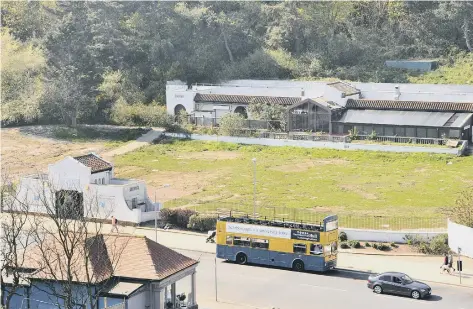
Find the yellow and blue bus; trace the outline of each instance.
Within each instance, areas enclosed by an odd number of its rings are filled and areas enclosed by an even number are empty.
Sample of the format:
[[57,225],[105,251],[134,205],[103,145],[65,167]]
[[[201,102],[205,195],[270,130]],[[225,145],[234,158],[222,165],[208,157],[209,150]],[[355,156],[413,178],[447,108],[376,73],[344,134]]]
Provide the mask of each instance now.
[[216,232],[217,257],[242,264],[248,263],[290,268],[300,272],[306,270],[324,272],[335,268],[337,264],[338,218],[335,214],[327,217],[319,224],[311,224],[283,221],[264,220],[229,216],[218,219]]

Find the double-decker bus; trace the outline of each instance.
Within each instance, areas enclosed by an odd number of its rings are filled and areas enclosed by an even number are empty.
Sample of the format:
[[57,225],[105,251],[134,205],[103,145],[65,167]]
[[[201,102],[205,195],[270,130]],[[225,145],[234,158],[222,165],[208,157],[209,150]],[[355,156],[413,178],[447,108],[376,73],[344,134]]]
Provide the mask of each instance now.
[[326,217],[320,224],[309,224],[293,222],[265,220],[230,216],[218,219],[216,236],[217,250],[217,257],[242,264],[248,263],[290,268],[299,271],[307,270],[324,272],[335,268],[337,263],[338,219],[336,215]]

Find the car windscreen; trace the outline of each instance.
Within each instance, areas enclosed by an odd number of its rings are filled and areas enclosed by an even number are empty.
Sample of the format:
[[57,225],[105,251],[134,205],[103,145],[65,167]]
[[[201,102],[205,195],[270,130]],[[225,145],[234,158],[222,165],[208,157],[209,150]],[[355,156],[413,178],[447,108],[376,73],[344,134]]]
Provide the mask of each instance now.
[[405,275],[400,278],[406,283],[412,283],[413,281],[409,276]]

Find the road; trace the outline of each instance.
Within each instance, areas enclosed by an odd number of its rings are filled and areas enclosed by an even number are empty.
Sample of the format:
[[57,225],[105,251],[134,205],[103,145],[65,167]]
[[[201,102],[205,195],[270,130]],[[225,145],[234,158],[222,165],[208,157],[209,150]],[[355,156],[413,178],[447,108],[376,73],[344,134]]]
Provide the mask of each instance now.
[[[437,284],[429,284],[433,290],[432,298],[425,300],[414,300],[409,298],[389,295],[376,295],[366,287],[367,274],[362,272],[338,270],[330,274],[298,273],[288,270],[255,266],[242,266],[226,262],[221,260],[217,260],[218,302],[243,305],[249,308],[273,308],[284,309],[311,308],[317,307],[335,309],[360,308],[372,308],[379,305],[384,309],[417,309],[421,308],[456,309],[473,309],[473,289]],[[215,260],[213,254],[199,253],[182,250],[177,250],[183,254],[192,258],[201,260],[197,270],[197,300],[201,309],[218,309],[215,305]],[[184,280],[176,285],[178,292],[190,292],[189,283]]]

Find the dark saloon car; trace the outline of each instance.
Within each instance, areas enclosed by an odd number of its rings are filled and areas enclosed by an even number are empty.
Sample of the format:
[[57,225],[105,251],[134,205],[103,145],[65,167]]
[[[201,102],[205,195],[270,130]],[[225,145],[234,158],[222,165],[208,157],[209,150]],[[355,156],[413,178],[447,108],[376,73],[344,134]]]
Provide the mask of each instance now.
[[379,274],[375,275],[368,276],[368,288],[372,289],[375,293],[379,294],[383,293],[400,295],[405,296],[409,296],[415,299],[419,299],[431,296],[431,289],[428,285],[421,282],[412,280],[409,276],[403,273],[395,272],[387,272]]

